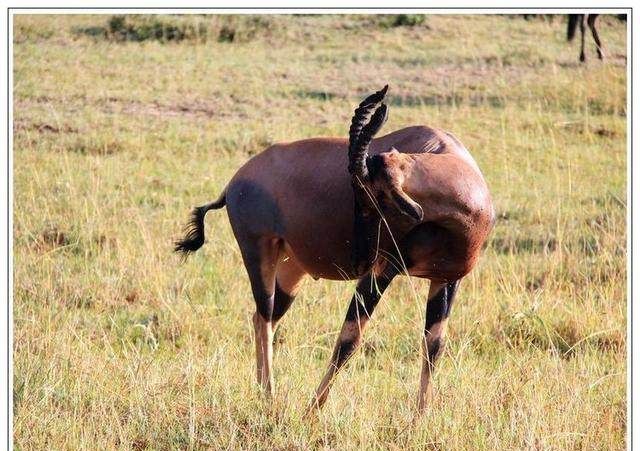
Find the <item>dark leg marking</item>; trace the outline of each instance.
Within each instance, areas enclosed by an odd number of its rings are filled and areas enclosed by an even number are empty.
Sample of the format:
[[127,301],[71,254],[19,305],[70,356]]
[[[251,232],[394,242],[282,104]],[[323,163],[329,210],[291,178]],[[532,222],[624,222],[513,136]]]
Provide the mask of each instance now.
[[340,342],[336,349],[332,358],[332,360],[337,369],[343,366],[348,359],[349,359],[356,349],[359,344],[359,338],[357,341],[355,340]]
[[265,292],[261,293],[259,297],[256,293],[256,290],[254,290],[254,298],[256,303],[256,307],[259,314],[267,321],[272,321],[274,309],[274,295],[272,294],[270,295]]
[[446,283],[427,303],[425,329],[425,335],[427,351],[427,356],[431,372],[432,371],[436,361],[443,351],[445,337],[440,333],[436,334],[431,332],[432,327],[447,319],[450,313],[454,298],[459,285],[459,281]]
[[281,289],[278,283],[276,281],[275,289],[274,302],[272,314],[272,319],[274,323],[279,321],[288,310],[296,296],[292,296]]
[[435,324],[448,317],[453,303],[453,300],[459,285],[459,281],[457,281],[445,284],[427,303],[425,331],[427,331]]
[[427,343],[427,349],[428,357],[432,371],[436,361],[441,354],[443,350],[442,342],[441,341],[441,337],[438,337]]
[[[427,302],[423,347],[423,361],[421,373],[420,387],[418,395],[418,409],[421,413],[426,407],[428,398],[431,392],[431,377],[434,370],[436,361],[444,349],[445,341],[446,326],[456,292],[459,285],[459,281],[444,283],[433,296],[429,298]],[[439,287],[432,282],[430,289],[430,293]]]
[[[354,329],[359,328],[361,319],[368,321],[376,307],[383,293],[387,288],[391,282],[395,274],[388,272],[376,278],[370,274],[361,280],[357,285],[356,292],[352,298],[345,318],[345,322],[353,323]],[[357,339],[350,339],[346,341],[341,341],[336,348],[332,360],[339,369],[353,353],[360,343],[360,334],[358,330]]]
[[370,318],[381,297],[382,293],[386,290],[395,275],[395,270],[384,271],[382,275],[375,277],[370,274],[360,280],[356,288],[356,292],[352,298],[345,319],[347,321],[357,321],[360,317]]

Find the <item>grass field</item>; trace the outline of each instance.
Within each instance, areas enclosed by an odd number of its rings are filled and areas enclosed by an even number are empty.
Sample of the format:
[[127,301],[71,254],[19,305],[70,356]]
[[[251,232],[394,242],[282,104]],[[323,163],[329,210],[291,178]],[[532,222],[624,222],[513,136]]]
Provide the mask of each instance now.
[[[133,17],[20,15],[14,17],[13,75],[14,159],[13,437],[17,449],[428,449],[432,450],[557,449],[624,449],[626,440],[626,205],[626,25],[612,17],[601,17],[600,29],[608,58],[599,62],[589,36],[587,65],[578,64],[579,42],[566,43],[565,18],[523,20],[521,16],[428,16],[424,20],[386,16]],[[390,118],[382,133],[409,125],[426,124],[451,130],[471,149],[492,191],[499,219],[478,266],[463,282],[449,325],[449,344],[435,376],[435,398],[427,415],[413,423],[427,282],[399,278],[386,294],[365,334],[363,347],[338,379],[318,422],[305,422],[301,415],[325,369],[355,283],[308,280],[276,336],[274,405],[268,406],[255,384],[251,317],[255,304],[225,212],[210,212],[206,222],[208,244],[184,264],[172,252],[172,241],[180,236],[191,207],[215,199],[239,165],[271,143],[325,135],[346,136],[352,110],[363,95],[390,83]]]

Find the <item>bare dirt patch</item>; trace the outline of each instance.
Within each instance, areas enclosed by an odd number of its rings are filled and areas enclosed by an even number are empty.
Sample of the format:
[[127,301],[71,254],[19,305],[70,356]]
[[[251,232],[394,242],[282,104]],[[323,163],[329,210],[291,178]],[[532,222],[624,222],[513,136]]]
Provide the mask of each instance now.
[[54,125],[47,123],[32,123],[27,121],[21,120],[15,120],[14,123],[14,133],[21,131],[36,131],[40,133],[51,133],[55,134],[62,133],[78,133],[78,129],[74,127],[65,124],[63,125]]

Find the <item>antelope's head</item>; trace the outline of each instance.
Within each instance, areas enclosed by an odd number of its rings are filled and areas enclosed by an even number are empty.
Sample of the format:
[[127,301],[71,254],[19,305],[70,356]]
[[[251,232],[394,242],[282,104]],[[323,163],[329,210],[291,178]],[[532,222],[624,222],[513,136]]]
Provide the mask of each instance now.
[[354,112],[349,134],[349,170],[356,199],[356,214],[360,213],[366,217],[378,214],[383,210],[387,211],[395,211],[410,218],[416,222],[420,222],[423,218],[423,210],[402,188],[406,177],[412,165],[412,159],[409,155],[400,153],[396,149],[391,148],[375,155],[369,155],[369,146],[373,138],[387,120],[388,106],[383,101],[389,85],[367,97]]

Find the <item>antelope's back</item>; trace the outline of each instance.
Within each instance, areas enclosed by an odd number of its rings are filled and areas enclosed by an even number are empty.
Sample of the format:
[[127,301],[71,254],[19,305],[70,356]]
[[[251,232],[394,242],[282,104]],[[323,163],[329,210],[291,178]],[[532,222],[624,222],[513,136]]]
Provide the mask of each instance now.
[[[351,277],[351,243],[353,230],[354,200],[348,168],[348,140],[339,138],[316,138],[274,145],[255,156],[239,169],[228,185],[227,200],[229,218],[236,236],[245,234],[278,237],[284,239],[286,252],[293,258],[312,276],[337,280]],[[373,140],[369,151],[373,155],[395,148],[404,153],[438,156],[455,155],[455,159],[475,173],[480,174],[478,167],[462,144],[454,137],[440,130],[422,126],[415,126],[399,130]],[[408,230],[394,232],[394,238],[399,240]],[[423,206],[425,212],[433,210],[433,202]],[[442,164],[447,164],[447,158],[437,158]],[[427,190],[439,189],[434,183]]]

